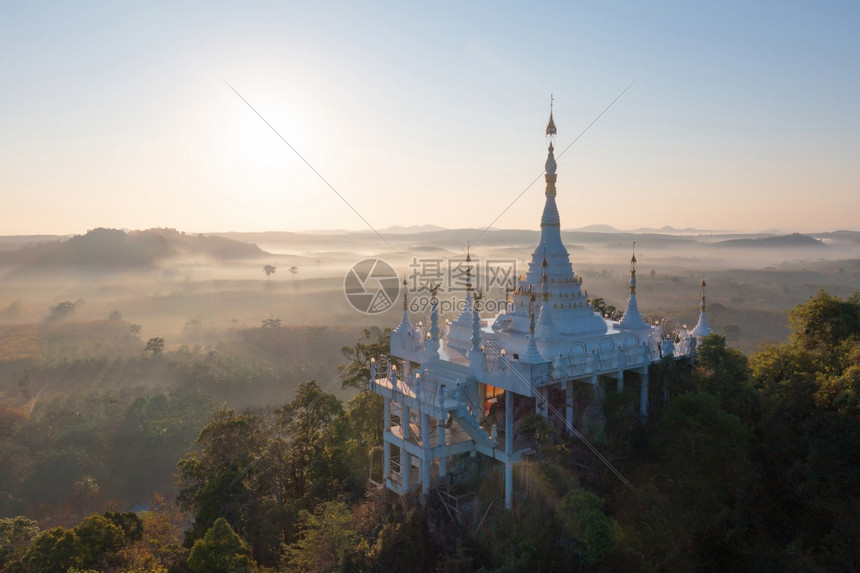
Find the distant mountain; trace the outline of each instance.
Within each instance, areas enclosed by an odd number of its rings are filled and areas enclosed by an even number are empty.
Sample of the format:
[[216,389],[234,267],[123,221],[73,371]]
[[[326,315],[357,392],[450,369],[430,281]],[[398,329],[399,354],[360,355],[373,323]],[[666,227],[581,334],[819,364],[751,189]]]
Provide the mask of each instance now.
[[721,233],[724,231],[720,231],[701,229],[697,229],[689,227],[680,229],[670,226],[665,226],[658,228],[652,228],[648,227],[638,228],[631,231],[633,233],[646,233],[669,234],[682,234],[686,235],[695,234],[704,234]]
[[187,235],[172,229],[153,229],[127,232],[114,229],[98,228],[81,235],[74,236],[66,240],[56,240],[25,246],[16,250],[0,252],[0,264],[40,267],[79,267],[123,268],[151,266],[160,260],[176,256],[204,256],[223,260],[253,258],[267,254],[255,245],[221,237],[198,235]]
[[395,225],[384,228],[373,229],[367,228],[355,230],[335,229],[323,229],[303,231],[296,234],[339,236],[354,234],[368,234],[375,235],[377,232],[382,235],[391,234],[407,234],[445,230],[446,228],[430,224],[418,225],[407,226]]
[[59,235],[11,235],[9,236],[0,236],[0,251],[16,250],[22,247],[35,245],[40,243],[53,242],[65,238],[69,238]]
[[565,231],[578,232],[607,233],[615,233],[619,232],[619,230],[609,225],[603,224],[595,224],[573,229],[568,229]]
[[787,235],[756,238],[734,239],[723,241],[713,242],[714,246],[745,248],[755,247],[756,248],[826,248],[827,246],[820,240],[810,236],[797,233]]
[[404,234],[419,233],[441,231],[446,229],[437,225],[427,224],[424,225],[403,226],[397,225],[388,227],[379,231],[383,235],[387,233],[392,234]]
[[670,226],[664,226],[660,228],[643,227],[631,230],[621,230],[606,224],[595,224],[578,228],[568,229],[565,231],[576,232],[605,233],[620,233],[643,234],[668,234],[675,235],[682,234],[686,235],[693,234],[719,233],[720,231],[707,230],[690,228],[690,227],[680,229]]

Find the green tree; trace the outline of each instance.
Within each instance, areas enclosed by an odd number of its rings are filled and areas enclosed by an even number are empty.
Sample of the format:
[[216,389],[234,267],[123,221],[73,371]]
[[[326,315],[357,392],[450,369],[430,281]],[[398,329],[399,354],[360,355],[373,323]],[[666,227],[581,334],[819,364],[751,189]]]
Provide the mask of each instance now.
[[811,350],[819,350],[831,355],[845,339],[860,337],[860,291],[855,292],[846,300],[830,295],[822,290],[805,303],[797,306],[790,312],[789,317],[792,328],[791,342],[797,346]]
[[385,524],[381,529],[373,549],[373,563],[370,569],[374,572],[384,572],[397,571],[403,573],[421,573],[427,570],[433,550],[432,545],[429,540],[425,515],[417,509],[411,509],[402,521],[391,521]]
[[286,548],[283,564],[285,568],[291,571],[307,571],[311,572],[355,570],[366,560],[365,554],[368,549],[366,541],[358,528],[355,517],[347,505],[342,502],[333,501],[320,503],[313,513],[303,510],[300,514],[301,532],[297,541]]
[[763,414],[755,429],[760,438],[754,452],[761,479],[749,511],[757,545],[749,553],[759,555],[765,569],[783,568],[802,562],[807,569],[852,570],[858,567],[856,544],[856,516],[860,510],[860,497],[857,493],[857,460],[860,456],[860,419],[857,406],[860,361],[860,292],[845,300],[820,292],[795,308],[789,313],[793,329],[789,344],[766,347],[752,359],[753,380],[762,397]]
[[602,297],[595,297],[591,299],[592,307],[599,312],[603,316],[608,318],[615,319],[619,313],[616,307],[607,303]]
[[148,340],[146,344],[145,351],[152,353],[153,357],[157,357],[161,355],[165,347],[165,339],[160,337],[153,337]]
[[188,556],[187,565],[192,572],[209,573],[248,573],[256,570],[256,564],[251,555],[251,550],[247,543],[238,536],[225,519],[219,517],[206,532],[203,537],[195,542]]
[[592,492],[582,489],[574,489],[565,496],[556,508],[556,513],[568,534],[582,544],[584,548],[579,551],[588,563],[594,564],[600,561],[618,545],[622,534],[621,528],[618,523],[603,512],[603,500]]
[[815,405],[822,409],[834,412],[860,420],[860,341],[856,340],[845,341],[840,347],[838,368],[836,372],[828,375],[821,375],[818,379],[818,384],[814,396]]
[[674,397],[662,417],[651,440],[651,450],[646,463],[650,465],[640,499],[626,494],[615,504],[635,513],[624,521],[625,525],[632,524],[636,530],[631,536],[632,549],[646,556],[652,570],[696,570],[709,566],[723,570],[736,570],[743,559],[743,547],[749,533],[737,502],[738,494],[749,487],[755,476],[750,465],[750,445],[752,434],[749,429],[738,417],[723,410],[718,397],[704,392],[689,392]]
[[123,529],[106,517],[98,515],[90,515],[74,528],[79,544],[79,562],[81,567],[88,568],[115,566],[119,565],[121,561],[119,553],[124,547],[126,543],[126,537]]
[[41,532],[37,522],[24,516],[18,516],[13,518],[0,518],[0,570],[4,570],[7,565],[20,558],[32,543],[34,538]]
[[750,372],[748,359],[739,350],[727,347],[725,335],[711,334],[702,340],[698,347],[694,372],[694,387],[719,397],[723,409],[744,418],[750,417],[756,408],[755,392],[749,382]]
[[[343,346],[341,351],[345,358],[350,361],[347,365],[338,367],[341,377],[342,389],[368,390],[371,367],[371,360],[378,360],[382,357],[388,357],[390,342],[390,329],[379,330],[375,329],[364,329],[359,340],[352,346]],[[399,366],[400,362],[395,359],[395,364]]]
[[77,567],[81,566],[80,543],[74,531],[59,527],[54,527],[43,532],[35,538],[32,545],[21,560],[22,570],[26,572],[40,573],[50,571],[66,571],[72,567]]
[[330,492],[330,484],[321,483],[316,479],[325,479],[328,472],[322,471],[326,461],[333,461],[321,457],[325,449],[327,434],[330,430],[335,419],[343,413],[341,402],[336,397],[322,391],[315,381],[311,380],[300,385],[296,392],[296,398],[281,410],[279,424],[289,439],[289,445],[286,451],[286,468],[288,472],[288,485],[290,497],[300,499],[307,494],[313,482],[318,491]]
[[267,277],[267,281],[271,280],[270,279],[270,276],[275,273],[277,268],[275,266],[271,265],[264,265],[263,269]]
[[76,303],[69,301],[63,301],[49,308],[49,315],[47,319],[50,322],[56,322],[71,317],[74,313],[77,307]]
[[179,462],[177,468],[177,483],[180,489],[177,501],[181,509],[191,511],[194,516],[194,523],[188,534],[189,542],[198,539],[221,517],[225,517],[234,524],[243,523],[243,517],[251,507],[258,507],[258,497],[254,491],[256,474],[260,468],[252,463],[265,446],[267,437],[260,416],[250,411],[239,415],[232,410],[219,410],[202,430],[196,441],[197,449],[185,455]]
[[143,513],[139,520],[140,526],[139,538],[132,533],[136,540],[129,550],[125,565],[134,573],[154,572],[163,573],[170,571],[182,571],[187,560],[188,550],[182,547],[182,532],[179,525],[185,519],[174,505],[166,503],[161,496],[156,495],[152,502],[152,510]]

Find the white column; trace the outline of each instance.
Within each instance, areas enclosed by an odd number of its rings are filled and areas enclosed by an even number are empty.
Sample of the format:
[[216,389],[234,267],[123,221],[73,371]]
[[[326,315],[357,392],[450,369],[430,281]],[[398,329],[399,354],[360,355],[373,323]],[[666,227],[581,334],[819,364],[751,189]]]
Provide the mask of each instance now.
[[649,367],[645,366],[641,377],[640,394],[640,415],[647,419],[648,411],[649,378],[648,368]]
[[506,510],[512,510],[513,465],[511,459],[513,451],[513,412],[514,408],[513,399],[513,393],[509,390],[505,390],[505,452],[506,456],[505,469],[505,506]]
[[404,446],[401,450],[401,476],[403,491],[403,493],[408,492],[410,485],[410,476],[412,461],[412,456],[407,451]]
[[383,482],[390,490],[391,458],[391,445],[386,435],[390,430],[390,398],[384,398],[384,403],[383,426],[384,430],[383,435]]
[[410,409],[405,403],[401,403],[401,427],[402,437],[404,441],[408,441],[411,436],[410,413]]
[[541,414],[544,418],[548,418],[549,413],[548,396],[548,388],[545,386],[538,389],[538,395],[536,399],[536,413]]
[[421,415],[421,435],[423,450],[423,456],[421,462],[421,471],[422,493],[428,494],[430,487],[430,462],[431,452],[429,440],[429,416],[422,412]]
[[409,441],[411,436],[410,413],[410,409],[405,403],[401,403],[401,430],[404,444],[401,448],[401,474],[403,489],[403,493],[407,492],[410,486],[410,478],[412,455],[407,451],[405,442]]

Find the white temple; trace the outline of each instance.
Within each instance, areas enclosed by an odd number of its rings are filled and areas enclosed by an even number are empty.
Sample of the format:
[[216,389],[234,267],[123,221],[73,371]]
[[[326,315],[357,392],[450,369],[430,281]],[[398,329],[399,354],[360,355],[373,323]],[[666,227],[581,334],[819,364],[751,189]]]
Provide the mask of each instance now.
[[[480,318],[481,295],[471,285],[471,267],[467,265],[467,289],[464,309],[443,333],[440,329],[435,288],[432,292],[429,332],[413,326],[408,316],[405,293],[402,323],[391,334],[390,354],[404,361],[400,371],[388,361],[372,361],[370,388],[384,398],[383,482],[387,488],[402,495],[416,488],[426,495],[437,480],[446,476],[450,464],[465,454],[487,456],[504,465],[506,509],[512,508],[513,467],[532,451],[528,443],[518,437],[517,422],[523,413],[536,412],[573,434],[576,415],[584,413],[574,397],[591,394],[599,400],[601,383],[611,378],[620,392],[626,380],[639,386],[639,413],[644,419],[648,412],[648,368],[665,357],[690,358],[695,354],[695,341],[685,333],[665,335],[663,327],[647,324],[639,313],[636,295],[636,257],[631,259],[630,290],[626,311],[619,322],[603,317],[593,308],[561,239],[560,220],[556,202],[556,164],[553,145],[556,128],[551,112],[545,132],[550,140],[545,168],[546,199],[541,220],[541,237],[531,256],[528,269],[510,293],[506,310],[491,319]],[[699,324],[692,334],[700,338],[710,332],[704,317],[704,289]]]

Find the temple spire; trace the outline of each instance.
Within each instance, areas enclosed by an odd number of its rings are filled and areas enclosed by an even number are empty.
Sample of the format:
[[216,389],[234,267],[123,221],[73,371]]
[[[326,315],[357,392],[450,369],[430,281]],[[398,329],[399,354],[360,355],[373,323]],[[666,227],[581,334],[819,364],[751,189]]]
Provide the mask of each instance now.
[[475,291],[474,304],[471,341],[473,350],[477,350],[481,347],[480,324],[480,310],[479,306],[483,296],[481,291]]
[[560,226],[560,220],[555,199],[556,195],[557,165],[554,155],[554,142],[557,131],[553,116],[552,104],[553,100],[551,95],[551,107],[550,116],[545,131],[546,135],[549,140],[547,158],[545,164],[546,202],[541,221],[541,227],[550,226]]
[[530,364],[537,364],[545,361],[537,347],[535,333],[535,295],[533,291],[529,300],[529,325],[530,331],[526,349],[521,359],[522,362]]
[[403,311],[401,323],[394,332],[403,334],[412,333],[414,328],[409,318],[408,312],[407,289],[408,284],[406,278],[403,279]]
[[627,307],[620,322],[621,327],[629,329],[643,329],[648,327],[641,315],[638,308],[638,304],[636,296],[636,268],[637,260],[635,256],[635,240],[633,243],[633,249],[630,266],[629,297]]
[[431,307],[430,324],[429,337],[427,344],[430,349],[430,357],[437,358],[440,345],[439,335],[440,331],[438,321],[438,300],[437,295],[439,284],[430,283],[429,287]]
[[712,332],[708,324],[706,316],[706,282],[703,275],[701,283],[701,288],[700,315],[697,323],[691,334],[697,339],[704,338]]
[[463,309],[456,319],[455,323],[466,327],[470,327],[472,322],[472,314],[474,307],[474,300],[472,278],[472,269],[470,251],[470,245],[467,244],[466,269],[465,268],[466,280],[466,295]]

